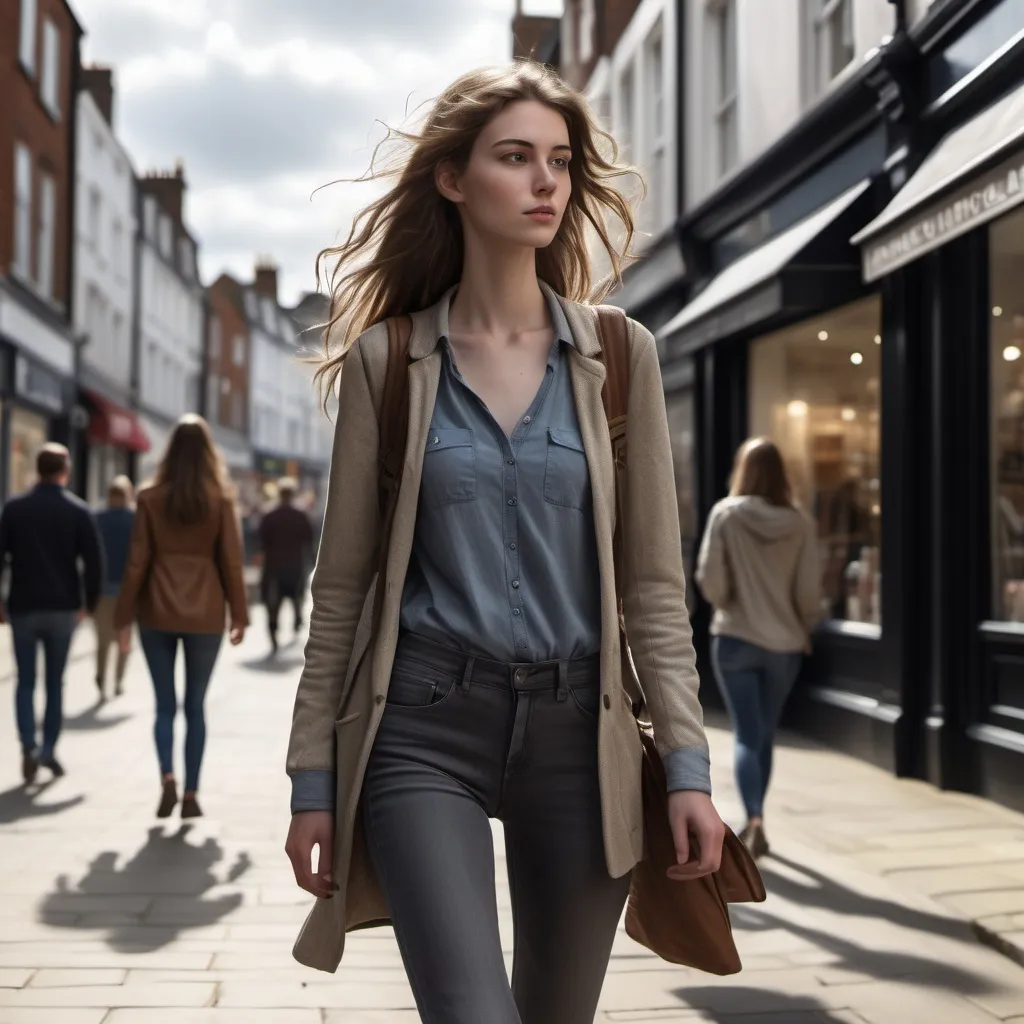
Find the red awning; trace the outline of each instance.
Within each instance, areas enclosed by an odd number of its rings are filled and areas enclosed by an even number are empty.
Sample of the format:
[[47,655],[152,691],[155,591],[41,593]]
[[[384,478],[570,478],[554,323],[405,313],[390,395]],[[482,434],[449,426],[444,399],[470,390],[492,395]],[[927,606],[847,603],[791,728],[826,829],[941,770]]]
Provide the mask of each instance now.
[[83,393],[93,407],[88,428],[88,438],[91,443],[108,444],[134,452],[148,452],[151,447],[150,441],[135,413],[113,402],[97,392],[83,388]]

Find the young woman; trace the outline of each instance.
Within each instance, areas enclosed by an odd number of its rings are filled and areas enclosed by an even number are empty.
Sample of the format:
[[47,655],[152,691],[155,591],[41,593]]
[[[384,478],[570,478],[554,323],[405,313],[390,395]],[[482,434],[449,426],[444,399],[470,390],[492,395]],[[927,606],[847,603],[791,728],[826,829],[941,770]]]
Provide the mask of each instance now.
[[[593,307],[585,228],[590,224],[618,270],[618,257],[603,225],[609,212],[633,229],[629,205],[609,182],[626,171],[601,155],[606,140],[581,97],[539,64],[465,74],[438,98],[389,192],[364,212],[339,251],[328,340],[342,336],[321,371],[329,394],[340,372],[339,410],[323,535],[312,585],[313,607],[289,750],[293,816],[287,846],[298,884],[319,897],[294,951],[300,962],[332,972],[340,962],[346,929],[391,918],[422,1020],[431,1024],[589,1024],[593,1019],[630,875],[643,847],[639,734],[621,673],[613,560],[614,472],[601,394],[604,375]],[[720,863],[724,827],[710,799],[709,769],[684,587],[670,444],[656,348],[649,332],[630,322],[629,475],[624,499],[625,622],[668,778],[679,878],[707,874]],[[379,540],[378,431],[388,347],[384,317],[411,313],[408,444],[384,573],[373,586]],[[504,968],[495,895],[491,817],[503,822],[515,927],[511,987]],[[374,595],[383,587],[381,623],[371,630]],[[690,835],[699,841],[700,858],[690,858]]]
[[197,793],[205,740],[204,698],[225,629],[225,604],[230,608],[230,641],[237,645],[242,641],[248,622],[240,534],[226,472],[204,419],[188,413],[178,421],[152,483],[139,491],[129,558],[113,617],[122,651],[128,648],[131,623],[137,613],[141,644],[151,673],[156,699],[155,739],[163,788],[156,815],[167,818],[179,800],[173,766],[173,731],[176,714],[175,665],[179,642],[184,651],[185,671],[184,709],[187,729],[184,753],[185,771],[181,816],[187,818],[201,816]]
[[803,652],[810,650],[810,633],[821,616],[820,566],[814,524],[794,504],[784,465],[778,448],[767,438],[751,438],[736,453],[729,496],[714,506],[702,541],[695,578],[715,611],[711,626],[713,667],[735,729],[735,774],[748,819],[741,836],[755,858],[769,852],[763,824],[764,802],[772,767],[774,734],[786,699],[797,677]]

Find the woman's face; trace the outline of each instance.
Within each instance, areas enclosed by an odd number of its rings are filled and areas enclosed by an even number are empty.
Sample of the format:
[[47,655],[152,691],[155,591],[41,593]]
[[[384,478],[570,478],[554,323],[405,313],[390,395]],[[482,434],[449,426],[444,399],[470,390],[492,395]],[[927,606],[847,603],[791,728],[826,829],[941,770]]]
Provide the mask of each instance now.
[[539,248],[549,245],[557,233],[571,193],[571,182],[568,168],[571,155],[568,127],[562,114],[539,102],[525,99],[510,104],[487,124],[476,139],[466,167],[460,172],[448,166],[439,171],[437,182],[442,195],[458,205],[467,227],[480,235],[511,244]]

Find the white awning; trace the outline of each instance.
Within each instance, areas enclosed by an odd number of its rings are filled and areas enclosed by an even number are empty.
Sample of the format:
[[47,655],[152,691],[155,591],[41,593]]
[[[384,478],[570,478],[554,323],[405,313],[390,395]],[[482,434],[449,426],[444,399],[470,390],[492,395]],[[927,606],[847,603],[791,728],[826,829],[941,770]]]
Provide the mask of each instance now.
[[910,262],[1024,202],[1024,85],[1020,87],[941,140],[925,161],[879,216],[850,240],[861,246],[865,280],[870,282]]
[[771,240],[738,259],[717,275],[698,295],[658,332],[658,338],[667,342],[675,335],[713,317],[727,306],[732,307],[728,321],[709,333],[721,336],[778,311],[781,303],[781,290],[773,280],[788,265],[868,189],[870,183],[865,180]]

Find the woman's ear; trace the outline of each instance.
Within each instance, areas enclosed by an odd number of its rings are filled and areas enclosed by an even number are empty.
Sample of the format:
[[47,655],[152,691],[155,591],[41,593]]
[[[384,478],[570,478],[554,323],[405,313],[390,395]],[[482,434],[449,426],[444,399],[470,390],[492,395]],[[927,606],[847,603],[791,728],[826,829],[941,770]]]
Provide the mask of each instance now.
[[465,201],[460,186],[460,176],[456,167],[452,161],[445,161],[439,164],[435,172],[435,185],[440,194],[445,198],[454,203],[461,203]]

